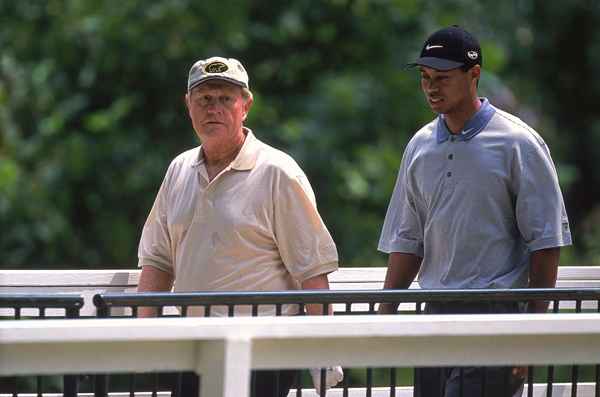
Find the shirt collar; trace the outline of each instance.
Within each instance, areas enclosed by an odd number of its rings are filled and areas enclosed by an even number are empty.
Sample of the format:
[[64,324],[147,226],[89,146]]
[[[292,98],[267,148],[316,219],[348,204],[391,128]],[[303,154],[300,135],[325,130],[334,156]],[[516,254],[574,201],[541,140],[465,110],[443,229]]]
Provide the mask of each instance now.
[[[489,102],[488,98],[481,98],[481,106],[480,108],[465,125],[463,130],[458,134],[454,134],[458,140],[467,141],[471,139],[485,128],[495,113],[496,109]],[[437,124],[436,131],[438,143],[442,143],[449,139],[451,133],[445,123],[443,115],[439,114],[437,120]]]
[[[246,137],[242,146],[239,152],[232,162],[230,163],[229,168],[242,171],[251,169],[255,166],[258,153],[258,141],[251,130],[243,126]],[[205,161],[200,145],[197,161],[191,166],[195,168],[205,163]]]

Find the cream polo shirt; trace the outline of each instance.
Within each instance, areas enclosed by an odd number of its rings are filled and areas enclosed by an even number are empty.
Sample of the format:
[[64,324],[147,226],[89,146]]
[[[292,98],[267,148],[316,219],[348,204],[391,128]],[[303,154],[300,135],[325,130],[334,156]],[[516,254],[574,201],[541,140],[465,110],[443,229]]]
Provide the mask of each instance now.
[[[143,230],[138,252],[139,266],[150,265],[174,275],[173,291],[268,291],[301,289],[300,283],[308,278],[338,270],[338,257],[336,247],[317,210],[314,193],[303,171],[290,156],[259,141],[250,130],[246,129],[246,138],[242,148],[232,163],[209,183],[208,177],[200,147],[182,153],[173,160],[168,169]],[[260,315],[270,314],[274,309],[258,307]],[[284,306],[283,314],[292,314],[297,308]],[[222,311],[212,310],[212,314],[219,315]]]

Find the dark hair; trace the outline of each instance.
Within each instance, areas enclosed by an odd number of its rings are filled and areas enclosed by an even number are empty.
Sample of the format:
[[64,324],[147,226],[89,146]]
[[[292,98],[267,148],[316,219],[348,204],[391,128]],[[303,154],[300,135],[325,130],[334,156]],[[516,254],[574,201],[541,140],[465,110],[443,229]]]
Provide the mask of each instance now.
[[463,72],[467,72],[468,71],[472,68],[477,65],[480,65],[478,64],[473,65],[465,64],[460,67],[460,68]]
[[[479,64],[475,64],[477,65],[464,65],[460,67],[460,70],[465,73],[469,71],[470,69]],[[480,78],[478,78],[477,81],[476,85],[477,87],[479,86]]]

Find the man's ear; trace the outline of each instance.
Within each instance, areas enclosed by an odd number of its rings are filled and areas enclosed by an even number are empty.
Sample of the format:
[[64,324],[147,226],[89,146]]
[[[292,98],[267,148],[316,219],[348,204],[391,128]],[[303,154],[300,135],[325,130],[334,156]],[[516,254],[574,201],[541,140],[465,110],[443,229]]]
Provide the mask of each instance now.
[[479,65],[475,65],[470,69],[471,77],[475,79],[479,80],[481,75],[481,66]]
[[243,121],[245,121],[248,115],[253,103],[253,99],[252,97],[248,97],[245,101],[243,108],[244,110]]
[[188,113],[190,109],[189,102],[189,93],[186,93],[183,98],[186,108],[188,111]]

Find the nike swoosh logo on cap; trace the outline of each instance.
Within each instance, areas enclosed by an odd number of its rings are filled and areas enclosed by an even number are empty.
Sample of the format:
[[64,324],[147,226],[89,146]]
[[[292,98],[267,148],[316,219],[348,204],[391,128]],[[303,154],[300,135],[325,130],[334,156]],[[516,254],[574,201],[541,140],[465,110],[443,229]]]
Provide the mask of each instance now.
[[443,48],[443,45],[428,45],[424,48],[427,50],[429,50],[435,48]]

